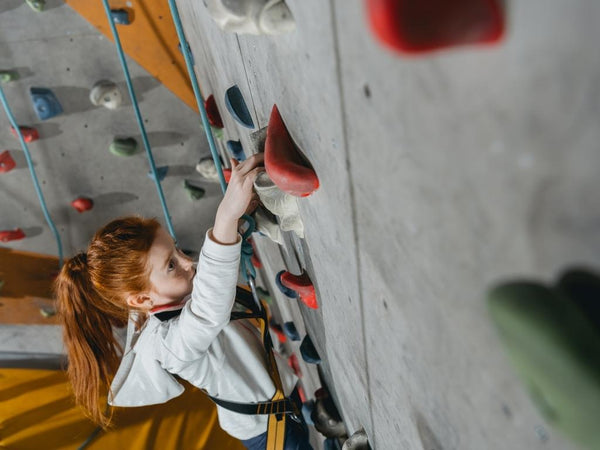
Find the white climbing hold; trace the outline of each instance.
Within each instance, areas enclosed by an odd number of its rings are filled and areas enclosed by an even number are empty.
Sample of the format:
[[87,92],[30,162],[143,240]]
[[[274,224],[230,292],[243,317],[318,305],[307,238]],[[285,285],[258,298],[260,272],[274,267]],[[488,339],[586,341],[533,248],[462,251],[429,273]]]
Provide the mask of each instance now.
[[221,29],[229,32],[258,35],[265,34],[274,35],[292,32],[295,28],[295,22],[291,12],[283,0],[205,0],[205,4],[211,17]]
[[118,108],[122,102],[122,95],[118,87],[114,82],[107,80],[101,80],[94,85],[90,92],[90,101],[97,106],[103,106],[111,110]]
[[255,212],[254,215],[256,231],[266,236],[275,242],[281,245],[284,245],[284,239],[281,230],[277,221],[271,218],[268,213],[260,207],[258,207]]
[[298,207],[297,198],[280,190],[270,178],[265,171],[259,174],[254,183],[255,190],[259,196],[263,205],[271,212],[279,217],[279,222],[281,230],[286,231],[294,231],[299,238],[304,238],[304,227]]
[[219,178],[216,166],[211,156],[201,159],[196,166],[196,171],[204,178],[208,181],[219,182]]
[[369,450],[370,448],[367,435],[364,429],[361,429],[357,431],[345,441],[342,447],[342,450]]

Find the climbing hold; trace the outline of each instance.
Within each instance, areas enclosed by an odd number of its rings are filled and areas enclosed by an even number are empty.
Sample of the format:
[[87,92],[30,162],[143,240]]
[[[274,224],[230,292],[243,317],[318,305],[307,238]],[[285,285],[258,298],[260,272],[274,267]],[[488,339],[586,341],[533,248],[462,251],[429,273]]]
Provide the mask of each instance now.
[[260,234],[269,238],[273,241],[281,245],[284,245],[284,240],[281,228],[272,214],[264,208],[259,205],[255,211],[254,215],[256,230]]
[[260,260],[256,255],[256,253],[253,253],[251,257],[251,262],[254,267],[258,269],[262,269],[263,268],[262,264]]
[[399,52],[409,54],[417,54],[460,45],[497,42],[503,34],[504,23],[501,0],[455,0],[450,2],[446,0],[422,0],[417,2],[410,0],[367,0],[367,12],[371,28],[376,37],[384,44]]
[[246,159],[246,157],[242,146],[240,141],[238,141],[228,140],[226,144],[227,146],[228,151],[229,151],[233,158],[237,159],[238,161],[242,161]]
[[346,431],[345,426],[337,409],[333,400],[326,389],[320,388],[315,393],[315,397],[316,399],[314,409],[311,417],[315,427],[320,433],[329,438],[334,438],[346,436]]
[[266,171],[275,184],[283,191],[294,196],[303,197],[311,195],[319,186],[319,180],[314,170],[302,155],[292,139],[283,121],[276,105],[274,105],[270,117],[265,145],[265,165]]
[[24,232],[19,228],[17,228],[13,230],[6,230],[0,231],[0,242],[5,242],[24,239],[26,237]]
[[302,302],[310,308],[317,309],[318,307],[315,290],[313,285],[307,273],[303,272],[300,276],[291,274],[290,272],[284,271],[279,273],[281,273],[280,282],[285,287],[296,292]]
[[307,399],[303,388],[299,383],[297,386],[298,395],[300,399],[301,403],[305,403]]
[[112,9],[111,8],[110,13],[112,19],[115,24],[123,25],[127,25],[131,24],[128,11],[125,9]]
[[223,122],[218,109],[214,96],[211,94],[205,101],[205,107],[208,118],[209,124],[213,127],[220,129],[224,128]]
[[[283,191],[271,180],[266,172],[261,172],[254,181],[254,187],[264,207],[271,213],[279,217],[279,227],[284,231],[294,231],[299,238],[304,238],[304,226],[300,214],[298,206],[297,198]],[[276,230],[268,229],[266,234],[273,240],[277,242],[282,243],[277,237],[278,234]],[[267,221],[261,225],[267,228],[272,228],[275,226]],[[259,231],[264,231],[259,227]]]
[[45,0],[26,0],[26,2],[30,7],[33,10],[37,12],[41,12],[44,10],[45,6]]
[[[23,138],[26,143],[30,143],[34,141],[39,139],[39,133],[35,128],[23,126],[19,126],[19,129]],[[18,140],[19,136],[16,130],[11,126],[11,132]]]
[[283,0],[205,0],[204,2],[212,19],[216,22],[219,27],[225,31],[234,33],[259,35],[263,34],[276,35],[290,32],[295,29],[295,22],[291,12]]
[[55,116],[62,114],[63,110],[61,105],[53,92],[47,88],[31,87],[30,90],[30,94],[36,114],[40,120],[46,120]]
[[44,317],[48,318],[56,315],[57,312],[55,308],[51,307],[43,307],[41,308],[40,309],[40,314]]
[[215,182],[219,182],[218,172],[214,161],[210,155],[201,159],[196,166],[196,171],[204,178],[209,181]]
[[270,293],[266,290],[262,288],[257,286],[256,289],[259,298],[265,300],[269,305],[273,303],[273,300]]
[[600,414],[600,331],[563,289],[555,290],[535,282],[520,281],[507,283],[493,289],[488,295],[488,307],[508,356],[528,390],[532,401],[549,424],[562,431],[585,448],[600,448],[600,430],[597,419]]
[[193,185],[190,181],[186,180],[184,180],[184,188],[187,192],[191,200],[198,200],[205,196],[205,189],[199,186]]
[[99,80],[93,87],[90,92],[90,101],[97,106],[103,106],[111,110],[116,109],[122,102],[122,95],[118,87],[114,82],[107,80]]
[[364,429],[362,428],[351,435],[344,443],[341,450],[370,450],[369,442],[368,441],[368,437]]
[[290,321],[289,322],[285,322],[283,325],[283,330],[286,336],[292,341],[299,341],[300,339],[300,335],[294,323]]
[[125,157],[130,156],[136,153],[138,145],[136,139],[130,137],[128,138],[115,138],[109,147],[109,151],[113,154],[119,156]]
[[71,202],[71,206],[75,209],[80,213],[87,211],[92,209],[94,204],[92,199],[85,197],[79,197],[77,198]]
[[569,298],[590,321],[597,330],[600,330],[600,302],[597,300],[600,299],[600,276],[588,269],[580,268],[571,268],[563,273],[557,283],[556,289]]
[[293,370],[295,374],[298,378],[302,378],[302,374],[297,356],[296,355],[292,353],[288,359],[288,364]]
[[11,71],[10,70],[6,71],[0,71],[0,82],[2,83],[6,83],[17,80],[19,78],[19,74],[15,71]]
[[[168,172],[169,167],[167,166],[156,167],[156,172],[158,179],[158,181],[162,182],[166,176]],[[155,179],[154,174],[151,170],[147,174],[149,178],[154,179]]]
[[275,278],[276,284],[277,286],[282,293],[288,297],[293,298],[298,298],[298,296],[297,292],[284,286],[281,279],[282,275],[287,272],[284,269],[276,274],[276,280]]
[[211,126],[211,130],[215,138],[219,140],[222,140],[224,136],[224,129],[219,127]]
[[[191,61],[192,65],[195,65],[195,60],[190,46],[189,43],[185,43],[187,44],[187,49],[190,56]],[[181,43],[180,41],[178,44],[178,50],[183,54]]]
[[304,338],[300,346],[300,350],[302,358],[308,363],[317,364],[321,363],[321,359],[308,333]]
[[226,183],[229,183],[230,179],[231,179],[232,171],[231,169],[223,169],[223,173]]
[[1,153],[0,154],[0,173],[7,173],[11,171],[12,169],[16,167],[16,164],[9,151],[7,150]]
[[240,90],[236,84],[227,90],[225,96],[225,103],[228,110],[234,119],[243,126],[250,129],[254,128],[254,124],[246,103]]
[[278,324],[271,318],[270,322],[269,320],[269,325],[271,330],[277,337],[280,343],[283,343],[287,341],[287,338],[281,326]]

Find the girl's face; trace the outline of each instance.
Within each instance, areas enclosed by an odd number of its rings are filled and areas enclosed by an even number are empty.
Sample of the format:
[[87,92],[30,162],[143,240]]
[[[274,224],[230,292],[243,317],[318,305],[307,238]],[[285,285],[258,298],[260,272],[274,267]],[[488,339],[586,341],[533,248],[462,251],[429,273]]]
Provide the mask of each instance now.
[[147,264],[150,271],[150,284],[151,286],[149,294],[152,305],[154,307],[180,302],[192,291],[193,279],[196,271],[192,260],[176,247],[173,240],[164,228],[160,227],[157,231],[154,241],[149,251]]

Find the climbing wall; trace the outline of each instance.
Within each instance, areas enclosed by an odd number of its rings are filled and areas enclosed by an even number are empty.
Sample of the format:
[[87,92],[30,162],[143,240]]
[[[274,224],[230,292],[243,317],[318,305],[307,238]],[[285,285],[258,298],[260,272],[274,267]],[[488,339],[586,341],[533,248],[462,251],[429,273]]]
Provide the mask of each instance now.
[[[319,310],[301,309],[307,327],[324,359],[321,367],[350,433],[364,426],[374,448],[568,449],[576,446],[546,424],[509,365],[485,307],[486,290],[506,278],[529,277],[551,280],[569,264],[600,265],[597,191],[600,185],[594,169],[600,164],[597,91],[600,61],[597,48],[599,7],[583,0],[563,5],[560,1],[506,2],[504,38],[478,46],[450,47],[438,52],[404,54],[381,44],[368,26],[366,1],[287,1],[296,21],[296,31],[280,36],[250,36],[225,33],[214,24],[201,1],[178,0],[187,36],[196,60],[196,70],[206,93],[213,93],[225,123],[224,139],[240,139],[246,149],[254,149],[250,131],[236,124],[226,112],[224,92],[235,83],[244,95],[257,130],[267,125],[272,105],[276,103],[293,138],[313,165],[322,184],[318,191],[299,203],[307,234],[301,243],[306,269],[317,287]],[[280,267],[271,262],[264,274],[270,284]],[[260,246],[266,260],[282,250]]]

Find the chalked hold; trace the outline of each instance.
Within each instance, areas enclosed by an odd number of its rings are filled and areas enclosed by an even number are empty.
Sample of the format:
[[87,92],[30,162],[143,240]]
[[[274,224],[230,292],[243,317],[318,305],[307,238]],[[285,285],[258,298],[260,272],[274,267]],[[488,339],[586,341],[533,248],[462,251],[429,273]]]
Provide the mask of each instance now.
[[504,284],[492,290],[488,296],[488,306],[508,355],[529,392],[534,403],[549,424],[560,430],[586,448],[600,448],[600,429],[599,425],[600,411],[600,333],[575,301],[558,289],[551,289],[537,283],[523,281]]
[[138,145],[136,140],[131,137],[127,138],[115,138],[109,147],[109,151],[113,154],[119,156],[125,157],[130,156],[136,153]]
[[30,94],[35,112],[40,120],[46,120],[55,116],[62,114],[63,108],[53,92],[47,88],[35,87],[30,87]]

